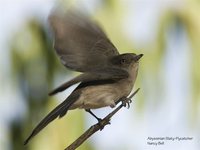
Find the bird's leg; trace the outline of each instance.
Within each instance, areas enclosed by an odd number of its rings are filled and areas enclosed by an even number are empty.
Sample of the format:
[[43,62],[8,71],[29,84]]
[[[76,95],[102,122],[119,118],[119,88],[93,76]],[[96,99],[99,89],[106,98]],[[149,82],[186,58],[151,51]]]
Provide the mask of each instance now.
[[[100,127],[100,129],[101,131],[104,127],[104,125],[102,125],[102,121],[104,120],[98,117],[89,109],[85,109],[85,111],[89,113],[98,120],[98,123]],[[110,124],[110,122],[107,123]]]
[[98,117],[89,109],[85,109],[85,111],[89,113],[98,120],[99,123],[102,119]]

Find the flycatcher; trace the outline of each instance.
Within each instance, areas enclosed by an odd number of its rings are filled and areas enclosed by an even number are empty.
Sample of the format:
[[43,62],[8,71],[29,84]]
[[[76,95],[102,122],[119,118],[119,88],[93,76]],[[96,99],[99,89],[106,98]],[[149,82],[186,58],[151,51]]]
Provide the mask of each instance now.
[[68,68],[75,71],[82,72],[80,75],[65,83],[48,94],[53,95],[64,90],[77,83],[80,83],[70,95],[59,105],[54,109],[38,124],[24,143],[27,144],[31,138],[37,134],[52,121],[57,118],[61,118],[70,110],[78,108],[84,109],[100,120],[89,110],[109,106],[114,108],[118,100],[129,95],[134,85],[138,73],[139,59],[144,55],[142,54],[137,55],[132,53],[119,54],[117,48],[113,45],[104,32],[98,25],[98,24],[82,14],[71,11],[64,13],[53,11],[49,17],[49,22],[55,38],[54,45],[55,50],[63,65]]

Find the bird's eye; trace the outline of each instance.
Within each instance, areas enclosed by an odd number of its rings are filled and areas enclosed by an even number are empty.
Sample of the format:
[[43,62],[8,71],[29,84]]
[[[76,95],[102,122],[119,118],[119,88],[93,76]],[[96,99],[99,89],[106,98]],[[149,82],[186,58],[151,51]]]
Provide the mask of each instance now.
[[126,60],[125,59],[121,59],[121,64],[125,64],[126,62]]

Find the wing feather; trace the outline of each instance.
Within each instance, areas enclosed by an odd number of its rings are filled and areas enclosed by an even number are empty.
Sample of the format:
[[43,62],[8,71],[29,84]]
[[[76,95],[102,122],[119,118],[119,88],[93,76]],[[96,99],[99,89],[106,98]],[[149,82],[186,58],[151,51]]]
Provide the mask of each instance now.
[[93,71],[97,67],[104,67],[107,63],[108,59],[112,56],[120,55],[119,53],[114,45],[112,44],[103,31],[96,23],[92,21],[87,17],[82,14],[72,11],[67,11],[66,13],[62,13],[57,11],[53,11],[49,17],[49,22],[55,37],[54,47],[62,62],[66,67],[77,71],[84,72]]

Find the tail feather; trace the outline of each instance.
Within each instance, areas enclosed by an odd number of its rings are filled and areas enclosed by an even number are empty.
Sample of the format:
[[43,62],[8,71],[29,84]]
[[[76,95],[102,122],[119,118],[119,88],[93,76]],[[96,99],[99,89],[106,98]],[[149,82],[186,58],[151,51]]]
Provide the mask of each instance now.
[[71,105],[79,98],[80,94],[76,92],[74,93],[73,93],[63,102],[54,109],[39,123],[32,132],[28,138],[24,141],[24,145],[28,144],[28,143],[32,137],[34,137],[36,135],[51,122],[57,118],[59,117],[60,118],[64,116],[63,114],[67,114],[66,113]]

